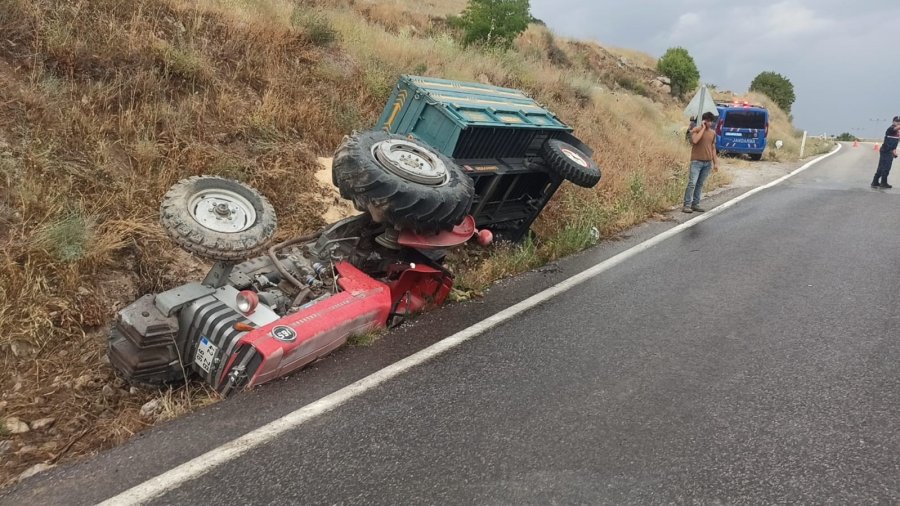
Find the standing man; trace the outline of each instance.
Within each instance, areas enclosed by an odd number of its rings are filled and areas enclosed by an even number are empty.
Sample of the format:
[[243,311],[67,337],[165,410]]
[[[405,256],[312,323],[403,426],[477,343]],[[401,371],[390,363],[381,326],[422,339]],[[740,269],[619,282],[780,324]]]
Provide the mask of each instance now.
[[712,126],[716,117],[710,112],[704,112],[701,118],[703,122],[691,131],[691,138],[692,148],[689,179],[684,197],[684,204],[682,209],[683,213],[702,212],[706,211],[699,206],[702,188],[710,172],[718,170],[718,162],[715,147],[715,132]]
[[897,157],[898,140],[900,142],[900,116],[895,116],[892,121],[892,125],[887,129],[880,151],[879,161],[875,175],[871,185],[874,188],[892,188],[892,185],[888,184],[888,176],[892,165],[893,159]]

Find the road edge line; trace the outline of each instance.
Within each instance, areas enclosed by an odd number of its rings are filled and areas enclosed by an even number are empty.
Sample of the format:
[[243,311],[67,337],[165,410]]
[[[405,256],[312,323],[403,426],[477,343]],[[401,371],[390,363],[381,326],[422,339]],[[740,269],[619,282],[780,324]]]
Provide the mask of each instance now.
[[837,148],[812,160],[799,168],[776,180],[746,192],[686,222],[680,224],[605,260],[438,342],[353,383],[262,426],[244,435],[124,491],[100,503],[99,506],[142,504],[202,475],[221,464],[233,459],[252,449],[268,442],[311,419],[335,409],[350,400],[370,390],[504,322],[584,282],[683,231],[705,221],[757,193],[774,186],[806,170],[813,165],[837,153],[843,145],[837,143]]

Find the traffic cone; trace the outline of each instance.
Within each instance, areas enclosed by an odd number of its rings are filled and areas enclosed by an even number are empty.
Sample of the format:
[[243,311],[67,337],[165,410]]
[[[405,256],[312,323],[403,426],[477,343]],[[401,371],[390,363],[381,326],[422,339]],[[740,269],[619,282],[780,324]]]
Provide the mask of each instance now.
[[858,141],[855,140],[852,147],[857,148],[859,144]]

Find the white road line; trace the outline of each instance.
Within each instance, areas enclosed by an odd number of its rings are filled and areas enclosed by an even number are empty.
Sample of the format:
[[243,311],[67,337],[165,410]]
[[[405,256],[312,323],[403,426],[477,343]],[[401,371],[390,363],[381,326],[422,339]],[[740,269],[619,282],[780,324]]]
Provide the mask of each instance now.
[[101,506],[142,504],[171,490],[190,480],[197,478],[214,468],[276,438],[288,431],[315,417],[333,410],[346,402],[472,338],[584,282],[667,239],[720,213],[752,195],[778,184],[803,171],[840,150],[840,143],[838,148],[809,162],[801,167],[777,180],[749,191],[703,214],[649,239],[475,324],[329,395],[302,407],[282,417],[100,503]]

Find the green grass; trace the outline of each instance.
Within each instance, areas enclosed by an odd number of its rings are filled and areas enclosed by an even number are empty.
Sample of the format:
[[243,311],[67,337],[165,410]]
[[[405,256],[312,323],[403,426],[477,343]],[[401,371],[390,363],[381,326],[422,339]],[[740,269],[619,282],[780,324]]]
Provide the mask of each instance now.
[[387,333],[386,328],[376,328],[376,329],[360,334],[355,334],[350,336],[347,341],[347,345],[353,347],[367,347],[372,345]]
[[47,251],[59,261],[67,263],[75,262],[84,256],[87,246],[93,236],[93,230],[90,222],[80,211],[70,211],[65,214],[36,234],[36,246]]

